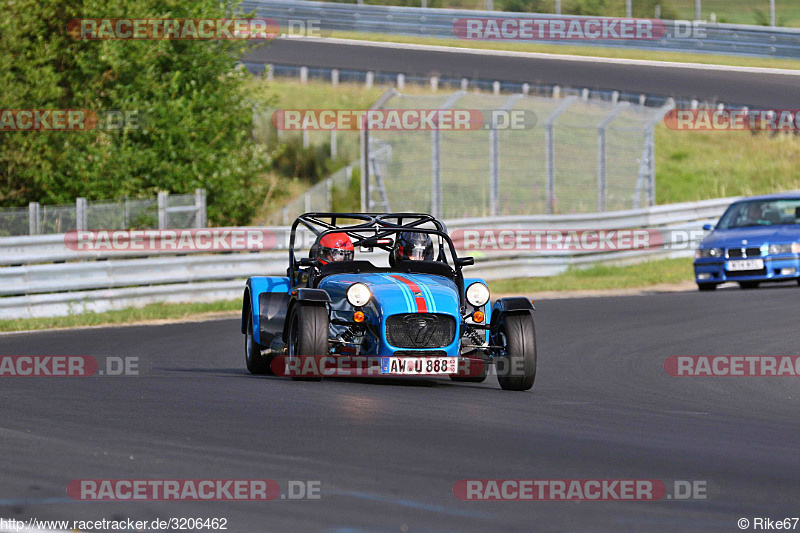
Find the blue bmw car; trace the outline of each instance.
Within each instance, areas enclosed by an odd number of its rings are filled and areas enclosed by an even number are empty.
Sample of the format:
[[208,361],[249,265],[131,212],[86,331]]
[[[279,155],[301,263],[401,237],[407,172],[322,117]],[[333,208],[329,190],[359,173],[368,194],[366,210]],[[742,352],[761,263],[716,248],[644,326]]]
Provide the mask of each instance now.
[[730,281],[738,282],[742,289],[757,288],[762,281],[800,281],[800,194],[774,194],[748,198],[735,202],[728,208],[714,228],[710,225],[704,226],[705,230],[713,230],[701,242],[695,256],[694,266],[696,282],[700,291],[714,290],[719,284]]

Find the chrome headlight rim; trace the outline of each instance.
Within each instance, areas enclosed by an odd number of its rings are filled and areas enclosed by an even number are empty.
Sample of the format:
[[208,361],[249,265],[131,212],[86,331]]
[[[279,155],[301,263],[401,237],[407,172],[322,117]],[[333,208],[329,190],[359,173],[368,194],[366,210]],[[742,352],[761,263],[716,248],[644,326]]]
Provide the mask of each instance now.
[[368,303],[372,296],[371,291],[364,283],[356,282],[349,287],[346,292],[346,298],[348,302],[351,305],[355,307],[362,307]]
[[769,255],[779,255],[796,254],[800,253],[800,243],[794,242],[786,243],[770,244],[767,251]]
[[481,307],[488,303],[490,296],[490,292],[487,286],[481,282],[474,282],[468,286],[465,295],[468,303],[474,307]]
[[724,257],[725,253],[724,248],[713,247],[711,248],[698,248],[695,255],[695,259],[720,259]]

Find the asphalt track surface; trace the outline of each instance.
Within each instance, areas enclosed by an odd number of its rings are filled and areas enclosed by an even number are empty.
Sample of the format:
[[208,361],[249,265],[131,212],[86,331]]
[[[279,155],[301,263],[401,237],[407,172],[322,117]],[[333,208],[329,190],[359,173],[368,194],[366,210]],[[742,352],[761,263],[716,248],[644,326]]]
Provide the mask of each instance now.
[[361,44],[298,39],[294,40],[279,40],[254,50],[244,57],[245,61],[302,66],[395,72],[420,75],[436,74],[449,77],[549,84],[604,90],[611,90],[722,102],[731,105],[746,105],[774,109],[796,109],[800,92],[800,77],[773,73],[742,72],[722,70],[629,64],[592,60],[564,60],[556,58],[491,55],[467,50],[449,51],[395,47],[386,43]]
[[[737,519],[797,517],[800,512],[800,378],[675,378],[664,373],[663,362],[670,355],[797,355],[799,289],[793,285],[750,291],[732,290],[640,296],[541,301],[537,306],[539,372],[532,392],[504,392],[492,376],[483,384],[458,384],[445,380],[383,380],[329,379],[317,384],[250,375],[244,370],[243,339],[236,320],[0,335],[0,355],[80,355],[140,357],[140,377],[46,378],[2,378],[0,393],[0,518],[161,520],[171,517],[226,517],[233,532],[288,531],[642,531],[738,531]],[[302,501],[238,502],[87,502],[69,500],[65,488],[74,479],[260,479],[275,479],[284,491],[289,480],[321,480],[322,499]],[[464,502],[453,496],[453,485],[460,479],[663,479],[671,493],[673,480],[707,481],[707,499],[690,501],[624,502]]]

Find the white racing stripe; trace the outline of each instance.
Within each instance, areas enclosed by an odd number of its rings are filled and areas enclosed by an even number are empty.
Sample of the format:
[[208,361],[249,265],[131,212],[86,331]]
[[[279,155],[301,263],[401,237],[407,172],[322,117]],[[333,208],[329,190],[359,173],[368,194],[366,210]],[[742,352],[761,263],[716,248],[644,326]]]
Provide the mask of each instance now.
[[579,62],[643,66],[650,66],[664,68],[675,68],[696,70],[793,76],[800,76],[800,70],[708,64],[633,59],[613,58],[532,52],[527,52],[481,49],[449,46],[386,42],[378,42],[365,40],[334,38],[315,38],[314,42],[406,50],[416,50],[503,57],[511,57]]

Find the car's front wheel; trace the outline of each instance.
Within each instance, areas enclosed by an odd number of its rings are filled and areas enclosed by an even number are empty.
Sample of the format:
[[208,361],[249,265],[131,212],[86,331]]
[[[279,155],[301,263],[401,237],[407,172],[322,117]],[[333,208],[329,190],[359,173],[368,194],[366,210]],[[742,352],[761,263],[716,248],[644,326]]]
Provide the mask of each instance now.
[[504,349],[503,353],[499,356],[496,367],[500,386],[505,390],[523,391],[528,390],[532,387],[535,379],[537,358],[534,321],[530,314],[510,315],[503,318],[499,328],[499,340]]
[[274,374],[271,368],[272,357],[263,355],[264,347],[256,342],[254,338],[252,313],[249,313],[247,331],[245,338],[245,345],[246,367],[250,373],[260,375],[272,375]]
[[329,350],[329,318],[327,307],[320,305],[307,305],[297,304],[292,313],[288,333],[288,362],[292,378],[297,380],[320,381],[324,375],[326,361]]

